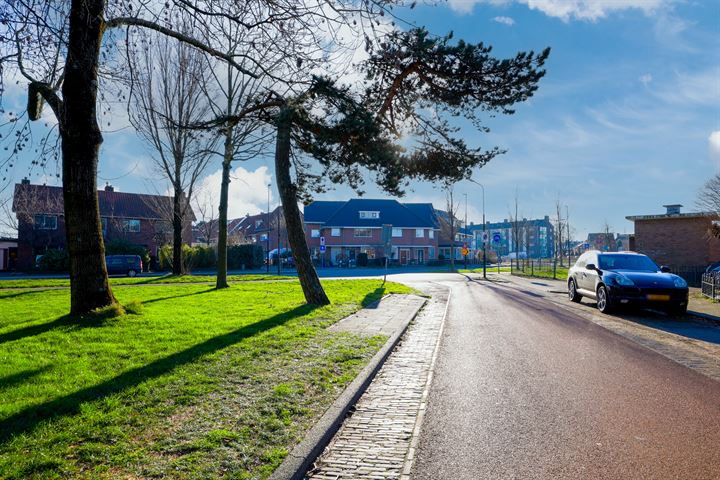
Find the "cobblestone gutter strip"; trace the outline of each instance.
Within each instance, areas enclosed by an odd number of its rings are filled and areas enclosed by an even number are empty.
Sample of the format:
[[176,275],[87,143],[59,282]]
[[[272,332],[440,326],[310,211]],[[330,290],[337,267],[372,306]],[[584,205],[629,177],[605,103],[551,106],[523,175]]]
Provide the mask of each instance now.
[[425,302],[417,302],[415,307],[408,311],[402,326],[393,333],[385,344],[373,357],[368,364],[335,401],[315,425],[308,432],[304,438],[289,454],[278,468],[274,471],[268,480],[298,480],[303,479],[315,460],[320,456],[327,445],[339,429],[352,406],[356,404],[373,380],[376,375],[405,333],[410,323],[418,314]]
[[349,416],[308,475],[311,480],[400,480],[404,470],[411,468],[414,454],[410,449],[413,439],[418,435],[422,419],[418,420],[419,413],[424,410],[424,404],[427,398],[427,387],[432,379],[429,375],[445,318],[449,288],[432,284],[414,285],[433,296],[417,316],[398,346],[355,407],[355,411]]

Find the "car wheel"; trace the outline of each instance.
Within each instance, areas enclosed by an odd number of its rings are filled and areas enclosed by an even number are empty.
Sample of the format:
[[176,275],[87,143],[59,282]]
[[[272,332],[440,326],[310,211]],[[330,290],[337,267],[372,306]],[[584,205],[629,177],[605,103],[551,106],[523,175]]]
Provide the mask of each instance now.
[[597,290],[597,308],[603,313],[608,313],[612,310],[612,306],[607,289],[604,285],[600,285]]
[[138,273],[134,270],[129,270],[128,272],[128,276],[131,277],[135,277],[137,274]]
[[577,290],[576,285],[574,279],[570,279],[568,283],[568,295],[569,299],[573,302],[580,302],[580,301],[582,297],[581,295],[577,293]]

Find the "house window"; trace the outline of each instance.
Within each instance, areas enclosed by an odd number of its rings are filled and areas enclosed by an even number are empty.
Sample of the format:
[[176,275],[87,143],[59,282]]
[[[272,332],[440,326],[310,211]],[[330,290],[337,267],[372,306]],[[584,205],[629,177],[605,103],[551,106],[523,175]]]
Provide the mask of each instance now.
[[312,238],[316,238],[320,237],[320,230],[318,229],[311,229],[311,236]]
[[341,235],[341,229],[339,228],[332,228],[331,231],[331,236],[334,237],[340,237]]
[[261,225],[262,227],[263,221],[261,220],[256,220],[255,223],[255,228],[258,229]]
[[392,231],[392,237],[398,238],[403,236],[403,233],[401,228],[393,228]]
[[359,218],[362,219],[379,219],[380,215],[380,211],[359,211]]
[[[430,229],[429,228],[428,234],[430,239],[433,239],[434,237],[434,230]],[[433,256],[429,257],[432,258],[432,257]]]
[[268,235],[266,234],[262,234],[260,238],[260,239],[262,242],[266,242],[268,239]]
[[372,236],[372,230],[368,228],[358,228],[354,229],[354,237],[367,238],[373,237]]
[[416,229],[415,234],[416,238],[424,238],[424,229],[419,228],[421,229]]
[[140,220],[136,219],[123,219],[122,222],[122,226],[124,231],[131,232],[140,232]]
[[36,230],[57,230],[57,215],[35,215],[34,220],[34,225]]

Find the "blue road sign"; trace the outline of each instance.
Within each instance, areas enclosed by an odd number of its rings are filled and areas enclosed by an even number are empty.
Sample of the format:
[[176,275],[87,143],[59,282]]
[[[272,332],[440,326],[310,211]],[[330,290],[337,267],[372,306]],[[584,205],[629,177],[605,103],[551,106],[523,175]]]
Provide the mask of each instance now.
[[323,243],[323,245],[320,245],[320,252],[324,252],[323,253],[326,251],[326,247]]
[[500,243],[501,239],[501,237],[500,233],[497,233],[497,232],[493,234],[493,242],[496,243]]

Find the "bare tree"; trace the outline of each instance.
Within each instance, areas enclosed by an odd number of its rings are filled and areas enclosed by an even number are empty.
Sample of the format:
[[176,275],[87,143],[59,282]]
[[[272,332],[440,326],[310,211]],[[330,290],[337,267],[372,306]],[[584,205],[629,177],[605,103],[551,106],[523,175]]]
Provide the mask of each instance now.
[[617,247],[614,234],[612,231],[612,228],[609,224],[607,220],[605,220],[602,228],[602,232],[603,238],[601,239],[602,243],[602,250],[607,251],[616,251]]
[[215,215],[216,209],[216,202],[213,193],[209,190],[198,192],[195,196],[195,208],[198,213],[198,222],[195,227],[199,232],[206,245],[209,246],[215,241],[218,229],[218,221]]
[[[128,27],[123,31],[129,35],[134,27],[153,30],[192,45],[241,69],[233,58],[219,52],[211,46],[172,28],[170,10],[174,7],[169,3],[137,1],[113,2],[109,7],[104,0],[74,0],[67,2],[44,0],[27,0],[20,2],[6,2],[0,12],[0,67],[3,83],[7,75],[22,79],[28,85],[27,119],[33,122],[41,118],[44,102],[50,107],[57,122],[62,156],[62,173],[67,245],[70,259],[71,314],[84,314],[97,308],[115,304],[116,300],[108,281],[97,192],[97,172],[99,149],[103,139],[98,119],[98,89],[102,76],[112,78],[114,52],[101,56],[101,51],[115,49],[123,42],[116,41],[102,42],[121,27]],[[20,133],[13,154],[32,140],[29,128]],[[0,83],[0,94],[4,91]]]
[[[153,152],[151,157],[158,172],[171,183],[173,195],[173,208],[171,217],[173,229],[173,251],[172,274],[179,275],[186,273],[182,256],[183,230],[186,224],[196,183],[205,170],[213,153],[213,148],[217,141],[215,133],[187,128],[186,126],[205,120],[210,112],[210,106],[203,94],[203,77],[206,71],[206,63],[203,55],[195,48],[158,34],[147,34],[142,48],[127,59],[135,76],[131,96],[130,120],[139,136],[150,146]],[[184,30],[191,30],[191,25],[187,25]]]
[[565,222],[562,216],[562,209],[559,197],[556,201],[556,215],[553,227],[554,231],[554,256],[555,262],[559,261],[561,266],[563,265],[564,237],[565,238],[564,232],[566,227]]
[[716,238],[720,238],[720,225],[717,220],[720,219],[720,173],[716,173],[711,179],[706,182],[699,192],[697,202],[698,207],[705,211],[709,212],[717,218],[712,222],[708,233]]
[[455,252],[456,254],[455,246],[457,233],[458,229],[457,224],[457,213],[459,208],[459,204],[456,204],[454,200],[454,187],[451,185],[447,185],[445,189],[446,191],[446,209],[448,217],[446,224],[447,232],[450,242],[450,257],[451,271],[455,271]]

